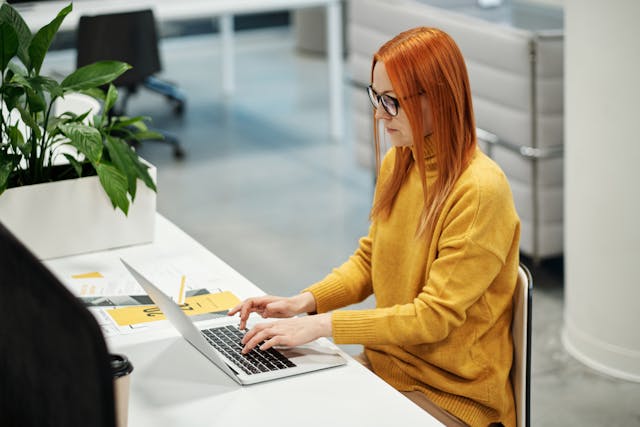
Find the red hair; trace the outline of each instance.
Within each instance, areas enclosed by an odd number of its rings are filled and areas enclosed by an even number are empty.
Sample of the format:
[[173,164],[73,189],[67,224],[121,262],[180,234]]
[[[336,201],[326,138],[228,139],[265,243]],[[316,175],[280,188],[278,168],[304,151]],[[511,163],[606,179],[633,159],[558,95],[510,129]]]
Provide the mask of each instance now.
[[[401,33],[380,47],[373,57],[371,72],[373,81],[373,69],[378,62],[383,62],[401,108],[405,111],[412,130],[412,149],[396,149],[396,159],[392,175],[384,182],[379,183],[371,213],[371,219],[383,218],[388,216],[398,191],[405,179],[413,163],[417,165],[423,184],[424,206],[416,234],[420,236],[433,232],[436,220],[455,183],[468,165],[476,146],[475,124],[470,87],[465,63],[459,48],[450,36],[440,30],[433,28],[419,27]],[[427,187],[425,163],[414,159],[425,159],[427,143],[434,152],[438,174],[435,181]],[[426,96],[430,104],[433,122],[432,134],[425,139],[421,100],[416,94]],[[380,145],[378,127],[374,112],[374,130],[378,171],[380,166]]]

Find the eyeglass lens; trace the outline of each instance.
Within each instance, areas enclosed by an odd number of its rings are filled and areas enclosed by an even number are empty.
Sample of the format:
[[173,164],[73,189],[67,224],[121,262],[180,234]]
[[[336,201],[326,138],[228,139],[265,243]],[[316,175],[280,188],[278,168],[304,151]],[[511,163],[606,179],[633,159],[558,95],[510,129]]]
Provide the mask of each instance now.
[[382,104],[383,108],[389,115],[394,116],[398,115],[398,101],[394,98],[388,95],[379,95],[375,92],[371,86],[367,86],[367,92],[373,107],[377,109],[380,103]]

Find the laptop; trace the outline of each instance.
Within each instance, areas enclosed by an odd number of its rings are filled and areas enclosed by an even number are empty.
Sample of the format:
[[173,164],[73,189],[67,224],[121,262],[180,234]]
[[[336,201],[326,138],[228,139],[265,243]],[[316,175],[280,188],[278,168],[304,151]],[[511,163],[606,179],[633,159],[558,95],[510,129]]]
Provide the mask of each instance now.
[[246,355],[241,354],[242,344],[240,343],[243,333],[238,327],[238,320],[234,318],[216,319],[214,325],[206,327],[196,326],[175,302],[147,279],[137,270],[122,259],[121,260],[125,267],[160,309],[171,323],[190,344],[231,378],[241,385],[248,385],[338,366],[346,364],[346,360],[335,347],[318,340],[302,346],[287,348],[273,348],[263,351],[256,347]]

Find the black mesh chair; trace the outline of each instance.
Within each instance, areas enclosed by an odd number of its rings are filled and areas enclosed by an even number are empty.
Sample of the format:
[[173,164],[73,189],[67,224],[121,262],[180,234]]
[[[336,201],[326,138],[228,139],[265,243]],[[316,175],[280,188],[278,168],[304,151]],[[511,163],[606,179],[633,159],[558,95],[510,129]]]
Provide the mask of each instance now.
[[113,380],[110,357],[100,329],[94,317],[59,281],[49,270],[0,223],[0,317],[0,425],[8,426],[37,427],[41,426],[60,427],[77,426],[100,427],[112,427],[116,426]]
[[[125,114],[129,97],[142,87],[161,94],[172,104],[175,114],[182,115],[186,101],[184,95],[174,84],[161,80],[154,76],[161,68],[155,19],[151,9],[137,11],[80,17],[77,36],[77,67],[101,60],[117,60],[126,62],[133,67],[114,81],[114,85],[121,89],[119,103],[114,109],[114,114]],[[163,141],[174,146],[174,155],[179,158],[183,156],[184,152],[177,138],[167,132],[153,129],[164,135]]]

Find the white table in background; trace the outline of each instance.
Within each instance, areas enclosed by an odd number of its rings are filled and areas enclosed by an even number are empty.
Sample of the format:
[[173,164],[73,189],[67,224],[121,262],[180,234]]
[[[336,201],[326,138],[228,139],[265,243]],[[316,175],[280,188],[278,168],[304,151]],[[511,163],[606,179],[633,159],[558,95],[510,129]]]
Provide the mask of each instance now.
[[[347,365],[321,371],[249,386],[238,385],[181,338],[173,328],[163,328],[134,334],[113,336],[108,339],[109,351],[126,354],[134,365],[131,381],[131,394],[129,404],[129,427],[183,426],[187,427],[252,425],[287,427],[312,426],[441,426],[439,422],[350,357]],[[164,257],[188,257],[209,269],[225,281],[226,288],[241,298],[263,294],[261,290],[162,216],[157,215],[156,238],[153,243],[89,254],[74,256],[46,261],[46,265],[61,278],[70,271],[99,271],[122,267],[118,258],[143,257],[147,254],[160,254]]]
[[[330,136],[338,141],[344,135],[343,106],[343,65],[341,0],[107,0],[75,0],[73,4],[73,10],[63,21],[61,29],[74,30],[77,26],[80,16],[112,13],[151,8],[158,21],[181,20],[210,17],[218,19],[221,38],[222,64],[222,89],[225,97],[230,97],[235,89],[235,67],[233,41],[233,16],[238,15],[318,7],[324,7],[326,11],[326,28],[330,107]],[[50,22],[69,1],[46,1],[20,4],[16,6],[31,29],[36,30]]]

